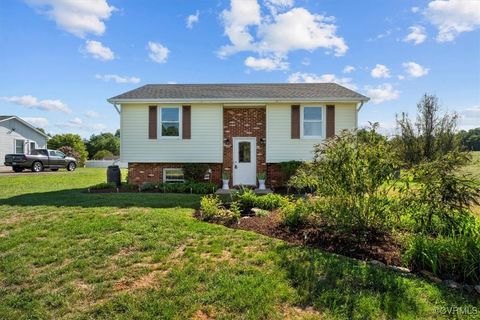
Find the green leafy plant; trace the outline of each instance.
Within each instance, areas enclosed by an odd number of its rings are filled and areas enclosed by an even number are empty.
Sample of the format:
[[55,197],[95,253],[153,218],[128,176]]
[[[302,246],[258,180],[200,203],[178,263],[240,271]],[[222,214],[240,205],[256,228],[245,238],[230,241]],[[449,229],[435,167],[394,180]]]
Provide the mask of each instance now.
[[222,174],[222,180],[229,180],[230,176],[228,171],[223,171]]
[[217,188],[217,184],[213,183],[205,182],[189,182],[187,183],[159,183],[156,187],[159,192],[166,193],[186,193],[203,194],[207,194],[214,193]]
[[127,182],[122,182],[121,186],[121,190],[123,191],[127,191],[134,192],[139,191],[139,186],[135,184],[125,183]]
[[313,213],[311,209],[307,204],[305,200],[301,199],[297,199],[296,201],[286,203],[281,207],[280,211],[282,216],[282,220],[284,224],[288,227],[293,230],[306,226],[309,222],[309,219]]
[[158,184],[154,183],[144,183],[139,187],[139,191],[142,192],[149,191],[153,191],[157,190],[158,186]]
[[116,184],[114,183],[100,183],[89,187],[90,190],[103,190],[112,189],[116,189]]
[[183,169],[185,180],[188,182],[203,182],[206,175],[209,169],[209,168],[208,164],[202,163],[185,163],[187,164],[183,164]]
[[278,194],[271,193],[269,194],[259,196],[255,196],[254,202],[253,202],[255,207],[266,210],[271,210],[279,208],[290,201],[289,198]]
[[376,132],[378,124],[374,124],[360,136],[351,131],[345,131],[314,148],[314,163],[303,165],[290,180],[290,185],[298,189],[309,188],[329,202],[330,218],[331,222],[345,228],[367,231],[375,229],[380,230],[385,230],[391,226],[395,212],[394,208],[395,201],[388,196],[389,192],[397,186],[398,178],[395,174],[399,164],[392,145],[388,143],[387,139]]
[[285,162],[280,162],[280,167],[282,175],[282,178],[285,183],[288,182],[291,177],[296,174],[297,171],[303,163],[304,162],[298,161],[287,161]]
[[266,180],[266,173],[264,172],[259,172],[257,176],[258,180],[264,180],[262,181]]
[[240,209],[238,205],[234,201],[231,205],[230,210],[223,207],[220,198],[216,195],[208,195],[201,198],[200,202],[201,218],[207,221],[216,221],[228,224],[232,223],[237,222],[240,217]]

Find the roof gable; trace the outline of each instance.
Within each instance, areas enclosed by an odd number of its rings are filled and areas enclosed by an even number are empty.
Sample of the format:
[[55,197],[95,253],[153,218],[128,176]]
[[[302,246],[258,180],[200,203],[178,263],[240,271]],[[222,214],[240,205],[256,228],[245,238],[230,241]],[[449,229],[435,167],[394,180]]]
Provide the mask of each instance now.
[[31,129],[39,134],[45,136],[43,137],[49,138],[49,136],[43,132],[39,130],[35,127],[26,121],[17,116],[1,116],[0,114],[0,122],[6,121],[7,120],[14,119],[20,122]]

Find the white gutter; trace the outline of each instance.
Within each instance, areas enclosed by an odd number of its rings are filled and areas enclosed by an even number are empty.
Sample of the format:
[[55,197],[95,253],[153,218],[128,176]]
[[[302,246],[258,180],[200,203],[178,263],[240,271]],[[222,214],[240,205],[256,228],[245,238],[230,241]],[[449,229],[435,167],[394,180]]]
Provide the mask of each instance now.
[[360,112],[362,107],[363,107],[364,103],[364,101],[362,101],[361,100],[360,105],[357,110],[357,112]]
[[155,99],[113,99],[113,98],[106,100],[115,106],[115,104],[132,103],[197,103],[201,104],[206,103],[220,103],[224,104],[247,103],[263,104],[267,103],[288,103],[311,102],[332,102],[359,103],[363,103],[369,100],[369,98],[358,99],[346,98],[322,97],[324,98],[310,98],[304,99],[300,98],[291,100],[274,98],[266,98],[244,99],[231,99],[225,98],[203,99],[165,99],[161,98]]
[[106,100],[113,105],[119,115],[121,114],[121,112],[117,105],[116,106],[116,102],[110,101],[110,99]]

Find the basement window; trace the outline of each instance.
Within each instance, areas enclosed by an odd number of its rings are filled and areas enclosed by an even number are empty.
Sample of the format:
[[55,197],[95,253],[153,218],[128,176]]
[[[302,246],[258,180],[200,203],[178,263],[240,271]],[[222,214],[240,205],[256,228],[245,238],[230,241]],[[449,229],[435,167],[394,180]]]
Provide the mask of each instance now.
[[163,171],[163,182],[184,182],[184,176],[183,169],[181,168],[164,168]]

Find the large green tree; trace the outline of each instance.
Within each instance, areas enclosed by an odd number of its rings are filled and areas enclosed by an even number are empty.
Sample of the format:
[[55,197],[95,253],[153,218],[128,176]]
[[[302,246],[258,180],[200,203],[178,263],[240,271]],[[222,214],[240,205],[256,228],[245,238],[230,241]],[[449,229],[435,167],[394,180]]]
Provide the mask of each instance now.
[[434,95],[425,94],[421,99],[417,105],[417,116],[414,122],[406,113],[402,113],[397,119],[397,123],[398,135],[393,139],[393,143],[396,144],[399,153],[402,160],[408,167],[426,161],[433,161],[443,156],[452,151],[457,150],[460,146],[456,131],[458,116],[457,114],[442,113],[439,105],[438,98]]
[[471,129],[467,131],[463,130],[459,132],[459,136],[462,146],[468,150],[473,151],[480,151],[480,127],[472,129]]
[[108,151],[112,154],[118,156],[120,152],[120,138],[116,134],[108,133],[101,133],[97,135],[91,135],[90,139],[86,143],[86,148],[91,158],[100,151]]
[[72,148],[80,154],[79,164],[79,165],[83,166],[88,156],[88,153],[84,142],[78,134],[73,134],[69,133],[67,134],[59,134],[55,135],[49,139],[47,144],[49,149],[58,149],[62,147],[67,146]]

